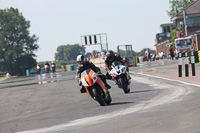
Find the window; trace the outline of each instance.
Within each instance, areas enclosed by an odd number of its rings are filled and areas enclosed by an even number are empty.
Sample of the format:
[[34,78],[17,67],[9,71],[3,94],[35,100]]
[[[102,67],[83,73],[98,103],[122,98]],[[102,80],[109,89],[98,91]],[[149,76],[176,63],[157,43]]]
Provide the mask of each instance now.
[[166,27],[164,27],[164,33],[168,32],[167,31]]
[[200,26],[199,21],[199,17],[194,17],[190,18],[187,18],[186,21],[187,26],[190,27]]
[[190,45],[188,46],[192,45],[192,41],[191,38],[189,39],[176,40],[176,46],[183,46],[181,47],[185,46]]
[[173,25],[172,30],[176,29],[175,25],[174,27]]
[[167,32],[172,32],[170,30],[170,26],[167,26]]

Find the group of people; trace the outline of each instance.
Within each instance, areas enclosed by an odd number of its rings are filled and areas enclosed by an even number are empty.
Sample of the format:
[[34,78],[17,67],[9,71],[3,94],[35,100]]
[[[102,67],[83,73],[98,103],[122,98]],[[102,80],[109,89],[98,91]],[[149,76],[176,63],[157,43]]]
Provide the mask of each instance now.
[[[173,45],[169,45],[168,49],[169,57],[172,61],[173,60],[175,56],[174,51],[174,49]],[[145,52],[146,58],[147,56],[147,61],[151,61],[152,57],[153,59],[153,54],[151,54],[149,48],[147,48]],[[162,59],[164,58],[164,53],[162,52],[160,52],[155,55],[155,60]]]
[[102,51],[103,52],[98,52],[95,54],[91,53],[91,56],[89,56],[89,59],[99,58],[100,57],[104,57],[105,55],[106,54]]
[[[51,64],[51,67],[50,64],[46,61],[44,65],[44,66],[48,66],[48,68],[51,68],[53,71],[53,68],[55,72],[56,65],[53,61]],[[36,67],[38,72],[40,75],[41,69],[41,65],[39,64],[38,63]]]
[[106,87],[106,89],[110,89],[112,87],[107,83],[106,79],[112,79],[112,77],[108,74],[109,72],[112,68],[111,69],[112,62],[116,61],[120,61],[123,65],[124,64],[123,60],[119,55],[115,54],[113,54],[115,53],[111,50],[106,53],[105,65],[106,69],[106,75],[102,74],[100,68],[96,67],[92,62],[88,61],[86,61],[83,55],[78,55],[76,60],[77,60],[78,67],[77,68],[77,80],[79,84],[80,88],[80,92],[83,93],[85,93],[86,92],[84,86],[83,87],[80,79],[81,77],[81,73],[86,70],[90,68],[94,71],[94,72],[99,74],[99,76],[104,83]]

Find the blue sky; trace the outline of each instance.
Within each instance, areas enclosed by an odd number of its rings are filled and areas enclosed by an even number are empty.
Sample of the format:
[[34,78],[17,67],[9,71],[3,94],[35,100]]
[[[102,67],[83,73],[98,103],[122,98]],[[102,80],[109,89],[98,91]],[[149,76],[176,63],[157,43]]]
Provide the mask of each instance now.
[[[166,12],[169,8],[169,0],[0,0],[0,9],[11,8],[9,7],[18,8],[25,18],[31,22],[30,33],[31,35],[34,34],[39,38],[38,44],[40,48],[35,52],[37,56],[37,61],[50,61],[54,60],[55,53],[58,46],[66,44],[73,44],[77,43],[81,44],[81,36],[86,35],[103,33],[107,33],[108,44],[108,48],[117,51],[117,45],[132,44],[133,50],[138,51],[142,50],[143,48],[147,48],[155,49],[155,34],[160,33],[161,31],[160,24],[171,23],[169,17]],[[86,51],[96,50],[100,51],[101,48],[99,44],[94,46],[87,46]]]

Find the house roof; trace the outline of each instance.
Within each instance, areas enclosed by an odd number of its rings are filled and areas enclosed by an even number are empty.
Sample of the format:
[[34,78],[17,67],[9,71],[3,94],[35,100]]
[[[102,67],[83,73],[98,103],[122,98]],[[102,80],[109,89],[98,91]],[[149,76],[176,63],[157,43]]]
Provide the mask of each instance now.
[[175,27],[175,24],[173,23],[164,23],[166,24],[161,24],[160,27],[165,26],[169,26],[174,25]]
[[[195,1],[189,5],[185,8],[186,12],[188,15],[191,14],[199,14],[200,12],[200,0],[197,0]],[[175,16],[183,15],[181,14],[183,14],[183,10],[180,12]]]

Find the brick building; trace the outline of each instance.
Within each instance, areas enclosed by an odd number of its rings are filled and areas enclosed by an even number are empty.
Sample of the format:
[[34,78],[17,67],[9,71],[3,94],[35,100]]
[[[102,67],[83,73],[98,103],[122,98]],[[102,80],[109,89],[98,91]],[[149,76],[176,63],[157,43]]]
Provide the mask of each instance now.
[[[185,28],[183,13],[183,11],[181,11],[175,15],[172,19],[176,26],[177,32],[179,32],[177,35],[180,35],[180,33],[181,32],[188,36],[191,36],[193,39],[194,49],[195,51],[199,51],[200,49],[200,0],[196,0],[196,1],[192,3],[188,6],[185,8],[186,14],[187,12],[186,23],[187,27]],[[179,37],[181,36],[176,36]]]
[[170,44],[171,31],[175,29],[176,29],[176,28],[175,24],[171,23],[167,23],[169,24],[162,24],[160,25],[162,33],[157,33],[156,36],[155,43],[156,49],[156,53],[161,53],[162,51],[167,58],[169,54],[168,51],[168,47]]
[[[170,44],[170,34],[173,29],[176,29],[177,33],[178,31],[177,38],[179,38],[181,34],[181,33],[185,33],[187,32],[187,36],[191,36],[193,39],[194,49],[195,51],[199,51],[200,49],[200,0],[197,0],[185,8],[187,15],[186,22],[187,28],[184,27],[185,24],[184,23],[183,11],[181,11],[175,15],[172,19],[173,23],[167,24],[161,24],[162,32],[163,33],[160,33],[156,34],[156,38],[155,42],[156,50],[157,53],[162,52],[168,57],[168,47]],[[185,31],[186,28],[187,31]]]

